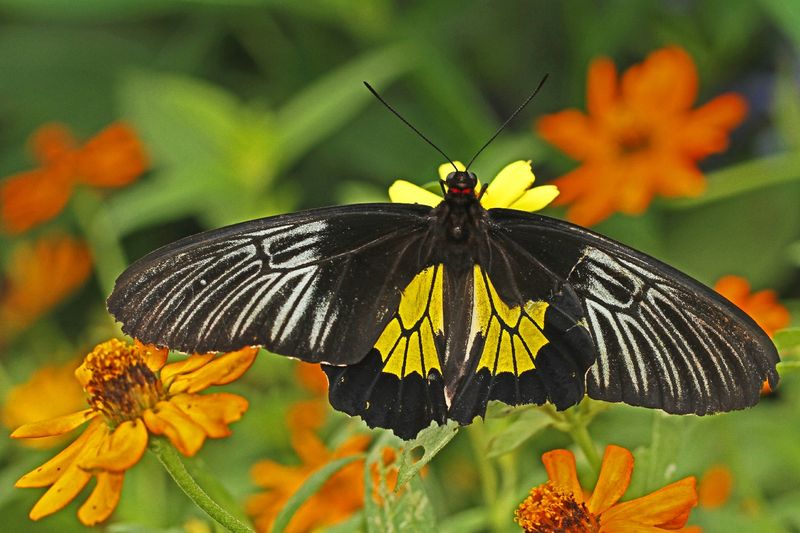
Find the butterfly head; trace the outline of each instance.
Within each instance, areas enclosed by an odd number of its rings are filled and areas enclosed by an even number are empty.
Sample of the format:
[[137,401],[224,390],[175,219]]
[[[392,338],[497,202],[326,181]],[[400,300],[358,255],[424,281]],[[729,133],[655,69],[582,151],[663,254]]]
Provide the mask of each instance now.
[[468,171],[458,171],[456,172],[451,172],[447,177],[445,181],[447,186],[447,193],[448,197],[456,197],[460,198],[471,197],[475,197],[476,188],[478,181],[475,173]]

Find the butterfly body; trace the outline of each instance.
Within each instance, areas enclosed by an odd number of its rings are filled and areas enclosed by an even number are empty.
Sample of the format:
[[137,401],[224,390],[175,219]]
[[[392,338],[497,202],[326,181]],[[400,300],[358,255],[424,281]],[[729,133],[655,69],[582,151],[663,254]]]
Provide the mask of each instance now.
[[409,439],[433,421],[441,424],[451,418],[465,425],[483,414],[490,399],[513,405],[550,402],[562,410],[588,396],[684,413],[704,414],[746,407],[756,403],[762,381],[777,382],[777,354],[772,343],[749,317],[705,286],[658,261],[590,231],[559,220],[508,209],[484,209],[474,173],[456,171],[447,177],[444,201],[434,207],[404,204],[366,204],[319,209],[256,220],[190,237],[162,248],[135,262],[119,279],[107,305],[123,326],[123,330],[142,341],[189,352],[228,351],[247,345],[262,345],[274,352],[322,364],[330,382],[330,399],[333,407]]

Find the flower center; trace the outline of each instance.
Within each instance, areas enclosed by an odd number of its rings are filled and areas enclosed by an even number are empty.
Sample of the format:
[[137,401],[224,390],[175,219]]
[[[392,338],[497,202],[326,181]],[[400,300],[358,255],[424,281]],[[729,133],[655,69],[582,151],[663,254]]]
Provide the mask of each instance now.
[[131,346],[113,338],[97,346],[85,359],[83,364],[76,372],[81,380],[88,396],[88,402],[93,409],[103,413],[110,422],[117,424],[140,417],[144,411],[155,406],[155,404],[166,396],[162,383],[159,378],[147,365],[143,353],[146,349],[139,346]]
[[647,149],[650,145],[650,135],[641,128],[632,127],[621,132],[618,138],[621,153],[624,155],[632,154]]
[[515,512],[515,521],[528,533],[597,533],[599,529],[597,517],[590,513],[584,503],[578,503],[572,494],[563,492],[558,489],[549,481],[532,489],[529,496],[523,501]]

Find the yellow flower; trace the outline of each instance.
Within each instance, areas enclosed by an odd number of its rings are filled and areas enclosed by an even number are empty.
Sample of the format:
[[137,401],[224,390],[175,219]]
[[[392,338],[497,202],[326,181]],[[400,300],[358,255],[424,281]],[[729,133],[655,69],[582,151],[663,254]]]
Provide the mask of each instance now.
[[532,489],[529,496],[520,505],[515,514],[515,521],[528,533],[546,533],[554,531],[568,531],[572,533],[618,533],[640,531],[682,530],[692,509],[697,503],[696,482],[694,477],[688,477],[660,489],[648,495],[621,503],[617,503],[627,490],[632,475],[634,458],[629,451],[619,446],[609,445],[606,449],[597,483],[593,492],[586,497],[578,480],[574,456],[570,451],[562,449],[550,451],[541,456],[550,480]]
[[87,395],[90,408],[45,421],[23,425],[12,434],[13,438],[37,438],[61,435],[89,422],[82,434],[70,445],[48,462],[20,478],[16,487],[50,487],[34,506],[29,515],[31,519],[36,520],[60,510],[76,497],[94,476],[98,480],[87,500],[78,511],[79,520],[86,525],[98,524],[109,517],[119,500],[125,471],[135,465],[144,453],[150,433],[166,436],[181,453],[190,457],[199,450],[207,437],[220,438],[230,435],[229,424],[239,419],[249,406],[242,396],[226,393],[196,394],[210,386],[226,384],[238,379],[251,365],[257,353],[257,348],[248,348],[218,356],[213,354],[193,355],[182,361],[165,365],[168,350],[145,346],[138,342],[132,345],[113,339],[95,347],[74,373]]
[[[497,208],[509,208],[533,212],[542,209],[552,202],[559,194],[558,188],[554,185],[533,186],[535,178],[530,161],[521,160],[510,164],[501,170],[481,197],[481,203],[486,209]],[[409,182],[404,180],[397,180],[389,187],[389,196],[392,202],[401,203],[414,203],[436,207],[442,200],[441,196]],[[439,166],[439,178],[443,181],[452,170],[452,166],[448,163]],[[458,161],[454,161],[456,167],[460,170],[464,170],[464,165]],[[480,191],[482,185],[478,184],[476,192]]]
[[[42,367],[32,374],[28,381],[12,388],[6,397],[1,413],[3,423],[11,429],[31,422],[51,418],[72,412],[85,406],[85,398],[80,385],[75,379],[74,373],[79,361],[74,360],[60,365],[48,365]],[[65,435],[26,440],[22,444],[36,448],[50,448],[64,442],[70,435]]]

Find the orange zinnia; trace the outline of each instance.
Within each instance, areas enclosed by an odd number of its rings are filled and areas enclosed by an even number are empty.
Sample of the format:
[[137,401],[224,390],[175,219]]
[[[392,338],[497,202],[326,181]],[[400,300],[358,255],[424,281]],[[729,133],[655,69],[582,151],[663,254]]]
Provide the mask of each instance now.
[[542,459],[550,480],[532,489],[529,496],[524,500],[515,513],[515,520],[527,533],[547,533],[555,531],[568,531],[572,533],[617,533],[638,531],[681,530],[688,519],[690,511],[697,503],[696,483],[694,477],[688,477],[660,489],[648,495],[621,503],[617,502],[628,489],[633,469],[634,458],[629,451],[619,446],[609,445],[606,449],[597,483],[590,496],[586,496],[578,480],[574,455],[569,450],[559,449],[543,454]]
[[35,132],[31,139],[32,152],[40,167],[34,170],[15,175],[7,179],[0,188],[0,205],[3,225],[9,233],[19,233],[55,217],[67,204],[74,185],[83,184],[99,187],[120,187],[133,181],[147,168],[148,162],[143,147],[134,130],[125,123],[114,123],[88,141],[83,147],[79,147],[77,141],[65,126],[58,124],[45,125]]
[[724,465],[714,465],[705,472],[700,481],[698,490],[699,498],[699,505],[708,509],[715,509],[724,505],[728,500],[732,491],[733,485],[733,476],[729,468]]
[[581,166],[555,181],[562,193],[556,203],[570,205],[567,215],[570,220],[585,225],[597,223],[617,211],[630,214],[641,214],[656,194],[669,197],[696,196],[704,191],[705,179],[695,163],[728,147],[728,132],[743,120],[747,107],[743,98],[733,93],[724,94],[696,109],[692,109],[698,90],[698,75],[691,57],[679,47],[668,47],[652,53],[644,62],[628,69],[619,80],[613,62],[606,58],[597,59],[590,64],[587,87],[587,115],[574,108],[543,117],[536,123],[539,134],[571,157],[582,162]]
[[132,345],[113,339],[96,346],[74,373],[88,397],[90,408],[67,415],[40,422],[23,425],[12,434],[13,438],[37,438],[61,435],[89,422],[82,434],[71,444],[48,462],[23,476],[16,483],[16,487],[50,487],[34,506],[29,516],[36,520],[60,510],[76,497],[94,476],[98,481],[87,500],[78,511],[79,520],[86,525],[98,524],[108,518],[115,508],[121,493],[124,473],[138,462],[147,447],[149,433],[166,436],[183,455],[192,456],[201,448],[206,438],[219,438],[231,435],[229,424],[239,419],[249,406],[247,400],[238,395],[226,393],[196,394],[211,386],[226,384],[238,379],[251,365],[258,351],[252,347],[218,356],[213,354],[193,355],[181,361],[165,365],[168,351],[138,344]]
[[23,244],[13,251],[6,276],[5,286],[0,298],[0,340],[26,327],[43,314],[51,309],[82,285],[90,276],[92,263],[88,247],[83,243],[70,237],[60,236],[51,236],[39,240],[33,244]]

